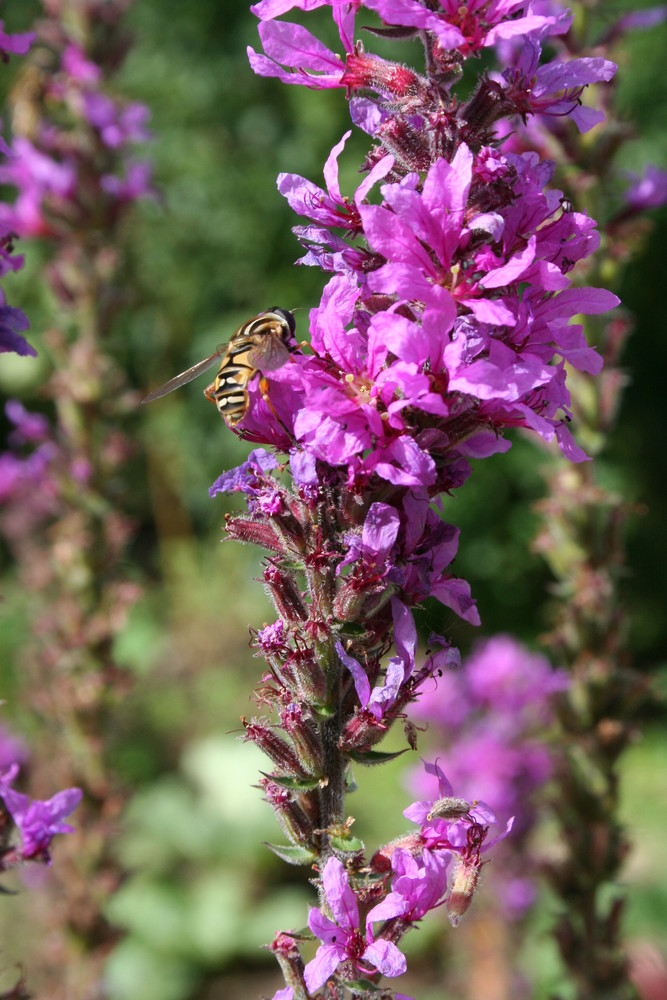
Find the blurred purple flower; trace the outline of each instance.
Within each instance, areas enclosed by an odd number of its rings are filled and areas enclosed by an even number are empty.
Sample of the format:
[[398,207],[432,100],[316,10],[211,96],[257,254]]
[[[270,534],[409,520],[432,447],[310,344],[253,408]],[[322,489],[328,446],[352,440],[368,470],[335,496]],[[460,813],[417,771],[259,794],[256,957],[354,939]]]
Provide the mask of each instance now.
[[631,173],[626,174],[631,183],[625,194],[625,200],[629,208],[635,213],[639,213],[651,209],[662,207],[667,201],[667,172],[653,165],[648,165],[643,176]]
[[28,759],[29,754],[27,746],[22,739],[11,733],[5,726],[0,724],[0,773],[7,771],[13,765],[23,765]]
[[11,768],[0,776],[0,796],[21,835],[22,841],[22,859],[27,860],[38,860],[50,864],[49,847],[54,836],[61,833],[74,832],[74,827],[62,821],[76,809],[82,798],[82,791],[77,788],[70,788],[55,794],[51,799],[44,801],[32,800],[26,795],[16,792],[10,786],[16,775],[16,768]]

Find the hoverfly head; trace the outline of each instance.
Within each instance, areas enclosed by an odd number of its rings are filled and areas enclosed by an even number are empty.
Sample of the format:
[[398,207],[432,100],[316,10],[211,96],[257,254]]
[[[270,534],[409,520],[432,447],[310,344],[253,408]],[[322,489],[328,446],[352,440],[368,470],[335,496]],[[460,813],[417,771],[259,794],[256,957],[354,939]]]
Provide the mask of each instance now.
[[296,324],[293,312],[279,307],[272,307],[269,311],[281,317],[287,325],[289,332],[282,338],[286,341],[294,337],[295,334]]

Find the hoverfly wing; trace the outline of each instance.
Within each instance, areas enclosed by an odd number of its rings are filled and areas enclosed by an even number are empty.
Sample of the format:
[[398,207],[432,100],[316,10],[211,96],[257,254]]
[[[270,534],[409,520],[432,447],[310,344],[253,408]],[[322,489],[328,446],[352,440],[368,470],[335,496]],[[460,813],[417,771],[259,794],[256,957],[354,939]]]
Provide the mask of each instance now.
[[290,350],[283,340],[272,336],[265,336],[248,351],[247,359],[248,364],[262,373],[274,371],[283,366],[289,358]]
[[144,404],[154,401],[189,383],[210,368],[228,350],[228,343],[220,346],[213,354],[197,363],[152,391],[141,401]]

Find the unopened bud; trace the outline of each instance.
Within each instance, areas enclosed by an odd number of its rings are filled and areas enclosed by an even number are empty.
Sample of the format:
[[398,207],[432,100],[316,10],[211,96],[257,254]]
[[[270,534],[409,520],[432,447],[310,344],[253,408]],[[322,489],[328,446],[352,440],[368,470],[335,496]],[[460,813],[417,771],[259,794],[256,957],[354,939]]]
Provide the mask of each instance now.
[[447,913],[452,926],[456,927],[463,915],[467,912],[478,884],[481,866],[478,857],[466,858],[460,857],[455,866],[452,877],[452,883],[447,903]]
[[271,551],[283,553],[285,548],[281,540],[276,533],[271,523],[252,520],[248,518],[226,516],[225,521],[225,527],[228,537],[244,542],[249,542]]
[[312,846],[314,837],[313,826],[306,814],[291,792],[267,778],[261,778],[260,783],[266,793],[266,798],[274,810],[277,820],[285,836],[296,846]]
[[408,851],[414,856],[418,856],[423,850],[424,845],[418,832],[407,834],[394,840],[384,845],[377,850],[370,860],[369,867],[373,872],[381,874],[391,870],[392,864],[392,859],[395,851],[399,849]]
[[254,721],[248,722],[243,718],[241,719],[245,729],[244,740],[255,742],[258,746],[282,772],[289,776],[308,777],[307,772],[303,769],[294,749],[272,728]]
[[322,746],[316,726],[308,719],[304,717],[304,712],[299,704],[293,702],[282,711],[280,717],[282,726],[289,734],[295,751],[303,767],[308,774],[315,776],[322,774]]
[[302,601],[294,575],[284,571],[269,563],[264,570],[263,576],[268,594],[281,618],[285,621],[304,621],[307,617],[307,613]]

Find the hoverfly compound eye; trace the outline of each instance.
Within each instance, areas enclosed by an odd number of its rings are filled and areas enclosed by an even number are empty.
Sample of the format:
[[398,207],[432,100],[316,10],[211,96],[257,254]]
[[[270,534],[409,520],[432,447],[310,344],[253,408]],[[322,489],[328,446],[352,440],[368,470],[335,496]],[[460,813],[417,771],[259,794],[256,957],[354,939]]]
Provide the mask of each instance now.
[[272,307],[269,311],[282,317],[287,324],[289,329],[290,336],[294,337],[296,326],[295,319],[293,313],[288,310],[277,307]]

